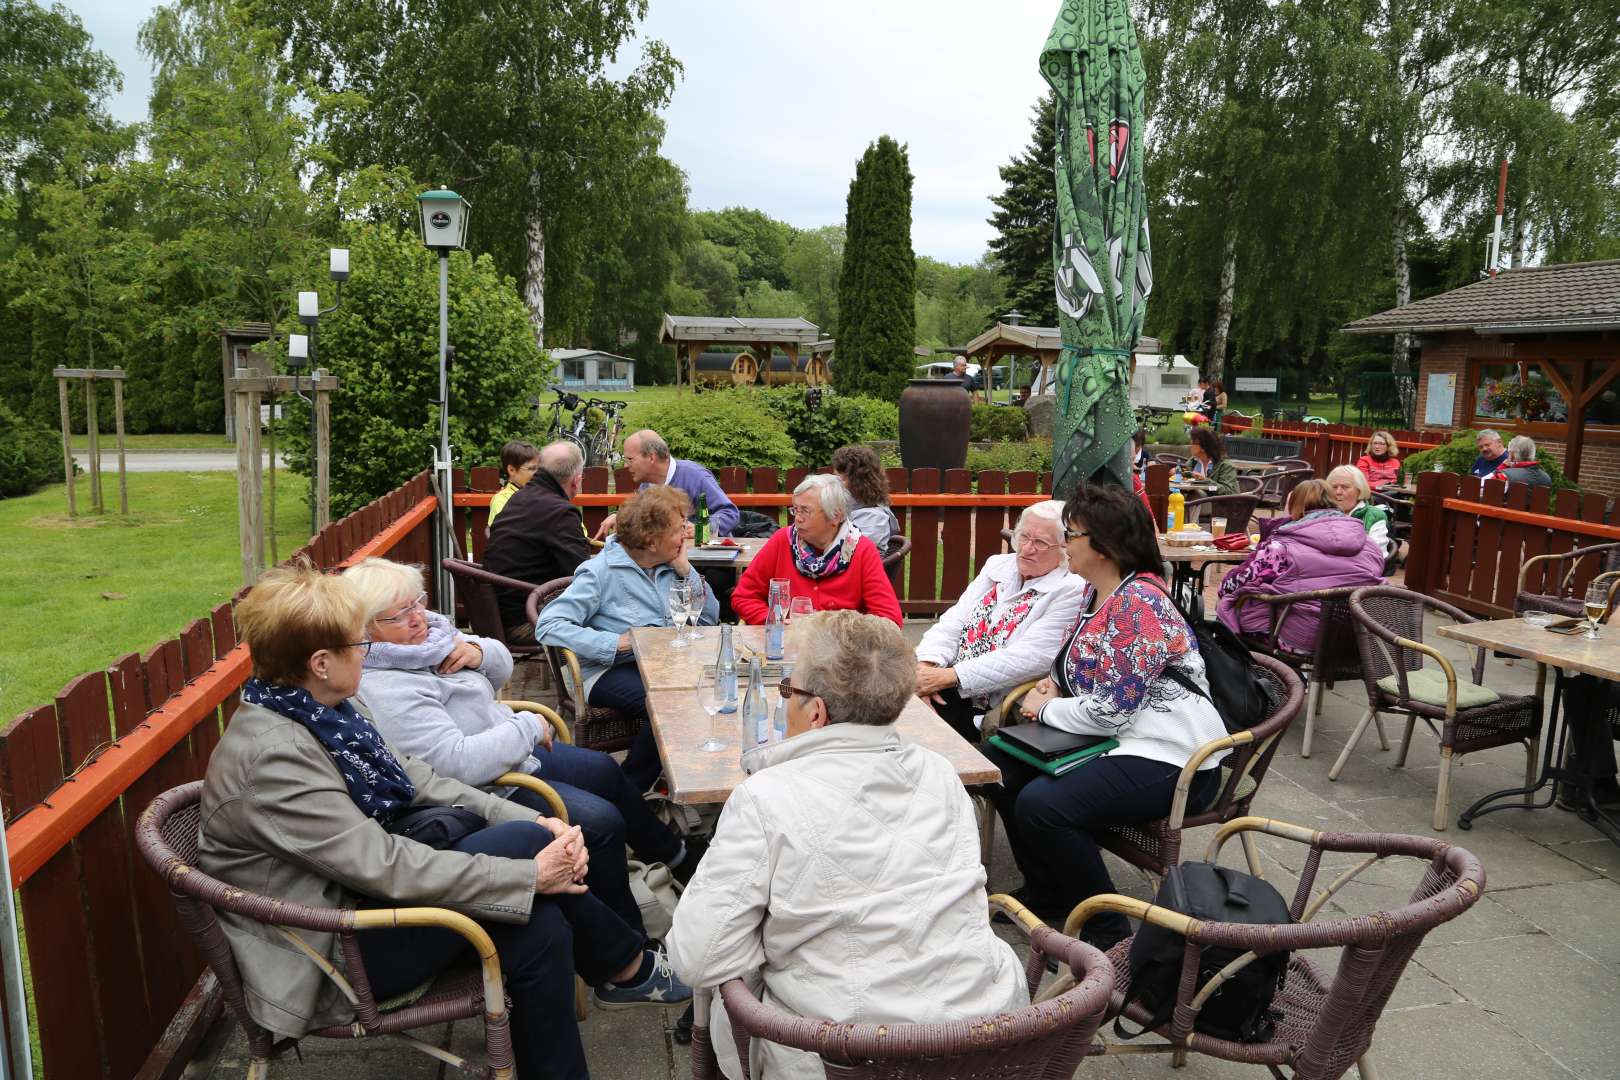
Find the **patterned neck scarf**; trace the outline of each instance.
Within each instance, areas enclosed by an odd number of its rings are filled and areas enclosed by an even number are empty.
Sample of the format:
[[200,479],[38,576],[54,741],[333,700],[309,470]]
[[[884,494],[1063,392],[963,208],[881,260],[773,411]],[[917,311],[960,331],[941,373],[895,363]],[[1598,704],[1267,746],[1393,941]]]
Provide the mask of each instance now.
[[303,724],[320,742],[337,767],[355,804],[366,814],[386,825],[409,807],[417,792],[400,762],[388,748],[378,730],[346,700],[335,708],[318,702],[305,688],[267,683],[255,677],[242,684],[241,700],[258,705]]
[[795,566],[799,573],[808,579],[818,579],[836,576],[848,568],[854,556],[861,534],[846,520],[841,525],[830,546],[822,553],[815,552],[802,538],[797,525],[792,526],[790,530],[791,549]]
[[998,599],[998,586],[994,581],[963,625],[954,664],[973,659],[1002,647],[1033,607],[1037,592],[1034,588],[1028,588],[1015,596],[1000,618],[992,622],[991,617]]

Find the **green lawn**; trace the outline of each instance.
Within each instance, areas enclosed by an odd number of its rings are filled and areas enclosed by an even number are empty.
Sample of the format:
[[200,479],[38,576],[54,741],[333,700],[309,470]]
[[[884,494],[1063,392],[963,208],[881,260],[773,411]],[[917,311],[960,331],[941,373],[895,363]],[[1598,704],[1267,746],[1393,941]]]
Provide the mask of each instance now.
[[[143,650],[178,631],[231,596],[240,585],[235,473],[130,473],[130,519],[114,513],[68,519],[63,484],[53,484],[27,497],[0,501],[0,660],[0,721],[46,702],[74,675],[106,666],[130,651]],[[307,487],[302,478],[278,470],[279,555],[284,556],[308,539]]]
[[[234,450],[233,444],[227,443],[223,434],[172,434],[159,434],[126,435],[125,442],[127,450],[170,450],[183,449]],[[105,431],[100,434],[100,447],[104,452],[116,450],[117,444],[115,435]],[[76,433],[72,438],[72,446],[75,451],[84,452],[88,450],[88,436]]]

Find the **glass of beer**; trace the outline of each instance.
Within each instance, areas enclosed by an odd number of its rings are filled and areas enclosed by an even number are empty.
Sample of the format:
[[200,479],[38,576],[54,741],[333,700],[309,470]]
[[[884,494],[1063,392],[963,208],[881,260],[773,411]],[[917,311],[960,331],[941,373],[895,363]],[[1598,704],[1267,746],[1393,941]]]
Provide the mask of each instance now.
[[1212,534],[1215,538],[1219,538],[1225,535],[1227,522],[1225,517],[1213,516],[1211,519],[1211,530]]
[[1608,585],[1601,582],[1594,582],[1588,586],[1584,601],[1584,610],[1588,625],[1585,638],[1594,639],[1598,637],[1597,629],[1599,621],[1608,609]]

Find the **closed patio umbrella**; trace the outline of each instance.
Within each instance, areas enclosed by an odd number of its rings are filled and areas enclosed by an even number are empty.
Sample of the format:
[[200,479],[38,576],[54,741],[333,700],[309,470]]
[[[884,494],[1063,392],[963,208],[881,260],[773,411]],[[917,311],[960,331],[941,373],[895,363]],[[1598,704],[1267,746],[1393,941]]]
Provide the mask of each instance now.
[[1067,498],[1084,479],[1130,486],[1132,415],[1129,399],[1131,353],[1140,335],[1152,277],[1140,138],[1145,74],[1126,0],[1064,0],[1040,61],[1042,74],[1056,95],[1056,219],[1053,243],[1056,297],[1063,347],[1058,369],[1055,439],[1055,487],[1058,498]]

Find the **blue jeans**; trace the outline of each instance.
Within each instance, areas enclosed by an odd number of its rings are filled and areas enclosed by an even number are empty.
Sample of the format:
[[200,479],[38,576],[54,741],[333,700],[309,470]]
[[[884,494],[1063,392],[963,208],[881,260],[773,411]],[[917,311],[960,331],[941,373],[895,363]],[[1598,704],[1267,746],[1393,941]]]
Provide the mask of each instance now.
[[645,706],[646,691],[635,662],[617,664],[602,674],[593,685],[587,699],[589,704],[614,709],[640,719],[641,725],[621,768],[637,792],[644,792],[651,788],[662,772],[662,765]]
[[[511,1003],[511,1022],[518,1077],[575,1080],[590,1075],[574,1017],[573,977],[576,972],[593,986],[605,983],[639,957],[645,943],[644,936],[631,928],[591,892],[579,895],[537,895],[527,922],[513,923],[479,920],[495,944]],[[398,995],[456,964],[472,959],[472,951],[462,936],[436,927],[411,927],[359,933],[360,951],[378,1001]],[[452,850],[530,861],[555,838],[539,824],[507,822],[480,829],[454,845]],[[382,899],[361,904],[364,908],[392,906]]]
[[[588,878],[592,891],[634,928],[643,929],[638,908],[629,889],[625,855],[626,843],[645,862],[669,862],[679,853],[681,841],[649,808],[611,756],[556,741],[549,752],[538,745],[534,751],[542,764],[533,774],[552,785],[564,801],[571,823],[580,826],[592,855]],[[539,813],[550,813],[550,808],[540,796],[520,787],[508,798]]]
[[[1094,760],[1060,777],[1051,777],[987,744],[982,752],[1002,770],[1003,784],[991,792],[1028,892],[1040,902],[1067,910],[1091,896],[1116,891],[1091,829],[1155,821],[1169,815],[1180,767],[1144,758],[1113,753]],[[1189,810],[1206,805],[1217,796],[1220,770],[1212,768],[1198,773],[1189,790]],[[1127,919],[1116,912],[1096,916],[1085,926],[1089,937],[1118,938],[1130,933]]]

